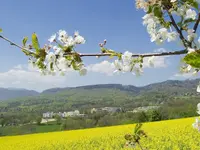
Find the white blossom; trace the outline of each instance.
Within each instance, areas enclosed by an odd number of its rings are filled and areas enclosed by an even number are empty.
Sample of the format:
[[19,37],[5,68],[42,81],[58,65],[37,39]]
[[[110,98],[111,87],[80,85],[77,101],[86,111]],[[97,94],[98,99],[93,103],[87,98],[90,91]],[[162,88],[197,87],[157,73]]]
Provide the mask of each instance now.
[[197,12],[191,9],[188,9],[186,12],[185,20],[186,19],[191,19],[195,20],[197,15],[196,13]]
[[195,70],[192,74],[192,75],[197,76],[198,75],[198,71]]
[[136,76],[140,76],[143,72],[142,68],[134,68],[134,69]]
[[193,128],[198,129],[199,132],[200,130],[200,121],[197,117],[195,120],[195,123],[192,124]]
[[59,47],[55,46],[53,46],[53,50],[55,51],[55,55],[59,55],[62,51],[63,50]]
[[74,40],[72,36],[69,36],[65,42],[64,41],[64,46],[70,47],[68,46],[74,46],[75,44]]
[[64,30],[59,30],[58,33],[59,36],[58,39],[61,43],[65,43],[67,41],[68,37],[67,32]]
[[53,52],[49,52],[51,53],[48,53],[46,57],[48,62],[54,62],[56,58],[55,54]]
[[126,72],[130,72],[131,68],[131,66],[129,65],[124,65],[123,67],[123,71]]
[[200,82],[199,85],[197,87],[197,92],[200,93]]
[[118,71],[121,71],[123,66],[121,61],[117,60],[115,60],[113,64],[114,64],[114,65],[117,70],[114,72]]
[[129,65],[132,60],[132,56],[133,54],[131,52],[127,51],[122,55],[122,60],[124,65]]
[[166,40],[167,38],[168,32],[166,28],[162,28],[158,30],[158,34],[160,34],[160,38],[161,36],[163,40]]
[[195,49],[191,48],[187,48],[189,54],[190,53],[195,52]]
[[200,44],[200,36],[198,39],[198,43]]
[[186,8],[185,5],[181,5],[183,6],[178,7],[177,12],[178,15],[180,16],[184,16],[186,12]]
[[47,40],[51,43],[54,42],[56,39],[56,34],[54,34]]
[[171,0],[172,3],[176,2],[178,0]]
[[83,67],[79,70],[79,74],[82,76],[85,76],[87,73],[87,69],[84,67]]
[[177,33],[175,32],[170,32],[169,34],[168,32],[167,38],[168,42],[175,41],[177,37]]
[[64,30],[59,30],[58,33],[59,37],[67,37],[67,32]]
[[192,68],[191,64],[190,66],[189,64],[186,69],[188,73],[189,72],[190,72]]
[[200,103],[198,103],[197,106],[197,112],[200,116]]
[[77,31],[74,32],[74,37],[75,37],[79,36],[79,32]]
[[187,37],[190,42],[194,40],[197,36],[197,34],[193,32],[195,31],[193,29],[189,29],[187,30],[188,36]]
[[74,40],[74,43],[77,44],[84,44],[85,42],[85,40],[82,36],[78,35],[77,35]]
[[153,61],[155,60],[155,56],[153,56],[148,59],[148,64],[152,67],[154,67],[154,65]]
[[136,0],[136,7],[139,8],[144,9],[145,13],[148,9],[147,4],[148,3],[144,0]]
[[59,68],[60,69],[64,71],[65,70],[69,68],[70,68],[70,61],[69,61],[65,58],[64,57],[60,57],[57,61],[57,65]]

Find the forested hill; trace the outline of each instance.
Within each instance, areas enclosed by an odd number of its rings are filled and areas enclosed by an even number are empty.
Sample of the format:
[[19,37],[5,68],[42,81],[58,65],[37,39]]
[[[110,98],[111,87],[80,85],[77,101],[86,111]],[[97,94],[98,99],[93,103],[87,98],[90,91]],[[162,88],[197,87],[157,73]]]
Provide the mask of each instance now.
[[90,109],[94,107],[118,106],[125,108],[133,108],[141,106],[156,105],[173,102],[180,104],[187,101],[195,101],[194,105],[200,100],[199,97],[200,95],[196,92],[196,88],[200,80],[196,79],[197,80],[175,81],[167,81],[159,83],[152,84],[142,87],[137,87],[130,85],[111,84],[97,85],[84,86],[71,88],[58,88],[50,89],[46,90],[39,94],[35,93],[37,96],[28,96],[11,99],[0,102],[0,112],[34,112],[57,111],[67,111],[76,109],[83,110]]
[[4,100],[14,98],[28,96],[32,96],[39,95],[39,93],[33,90],[22,89],[12,88],[0,88],[0,100]]

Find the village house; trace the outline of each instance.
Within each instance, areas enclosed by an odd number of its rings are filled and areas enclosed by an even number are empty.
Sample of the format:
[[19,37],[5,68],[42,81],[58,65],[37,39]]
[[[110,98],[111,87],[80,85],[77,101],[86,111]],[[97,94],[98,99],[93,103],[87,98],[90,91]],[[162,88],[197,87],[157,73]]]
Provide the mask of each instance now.
[[57,115],[63,118],[70,117],[82,116],[81,117],[86,115],[84,114],[80,114],[79,110],[74,110],[76,111],[62,112],[64,113],[60,112],[56,113],[50,112],[43,113],[43,118],[52,118],[56,116]]
[[45,112],[47,113],[43,113],[43,118],[53,118],[54,114],[53,112]]
[[141,112],[148,112],[146,111],[151,110],[157,109],[160,107],[158,106],[148,106],[144,107],[138,107],[132,110],[133,111],[127,111],[130,112],[134,113]]
[[122,112],[122,109],[119,107],[106,107],[102,108],[93,108],[91,109],[91,113],[100,112],[104,112],[113,113]]

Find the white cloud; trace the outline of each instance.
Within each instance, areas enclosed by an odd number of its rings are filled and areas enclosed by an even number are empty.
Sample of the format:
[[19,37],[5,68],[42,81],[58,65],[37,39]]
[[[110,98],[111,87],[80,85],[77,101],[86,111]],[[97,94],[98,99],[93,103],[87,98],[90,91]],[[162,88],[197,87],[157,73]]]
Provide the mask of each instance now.
[[154,50],[154,52],[159,52],[159,53],[163,52],[167,52],[167,50],[163,48],[159,48],[159,49]]
[[18,65],[13,68],[15,69],[22,69],[23,68],[22,65]]
[[115,66],[110,62],[106,61],[102,61],[102,62],[94,64],[92,64],[88,66],[87,67],[88,71],[100,73],[103,73],[110,76],[114,74],[113,73],[115,70]]
[[10,83],[14,85],[22,83],[19,81],[13,81],[15,82]]
[[169,78],[169,79],[174,80],[187,79],[192,79],[200,77],[197,75],[192,74],[194,73],[182,73],[184,74],[180,73],[175,73],[174,75]]
[[[47,88],[49,88],[65,86],[66,81],[65,81],[68,76],[70,76],[70,74],[67,74],[65,77],[61,76],[43,76],[38,72],[37,72],[33,69],[31,69],[27,67],[26,68],[21,66],[22,67],[15,67],[12,69],[6,72],[1,72],[0,75],[0,85],[6,88],[7,87],[13,87],[17,86],[19,88],[33,89],[36,90],[41,91]],[[20,66],[19,64],[18,66]]]

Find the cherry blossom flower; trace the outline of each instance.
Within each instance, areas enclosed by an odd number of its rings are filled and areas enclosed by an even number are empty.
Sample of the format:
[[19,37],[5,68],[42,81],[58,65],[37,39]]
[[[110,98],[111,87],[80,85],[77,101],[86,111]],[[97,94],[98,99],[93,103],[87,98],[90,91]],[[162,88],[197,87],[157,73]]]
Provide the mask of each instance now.
[[56,58],[55,54],[52,52],[48,53],[48,55],[46,57],[47,61],[50,62],[54,62]]
[[189,29],[187,30],[188,36],[187,37],[189,42],[190,40],[190,42],[194,40],[197,36],[197,34],[193,32],[195,31],[193,29]]
[[199,85],[197,87],[197,92],[200,93],[200,82]]
[[197,112],[200,116],[200,103],[198,103],[197,106]]
[[195,20],[197,15],[195,11],[191,9],[188,9],[186,12],[185,20],[186,19],[191,19]]
[[78,35],[77,35],[74,40],[74,43],[77,44],[84,44],[85,42],[85,40],[82,36]]
[[200,121],[197,117],[195,120],[195,123],[192,124],[193,128],[198,129],[199,132],[200,130]]
[[177,1],[178,0],[172,0],[169,2],[173,3]]
[[196,52],[195,51],[195,49],[189,47],[188,49],[187,47],[188,53]]
[[81,76],[85,76],[87,73],[87,69],[84,67],[82,67],[79,72],[79,73]]
[[47,40],[51,43],[54,42],[56,39],[56,34],[54,34]]
[[154,67],[154,65],[153,61],[155,60],[155,56],[153,56],[148,59],[148,64],[152,67]]

